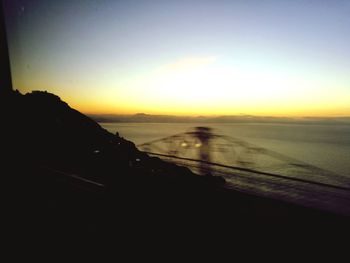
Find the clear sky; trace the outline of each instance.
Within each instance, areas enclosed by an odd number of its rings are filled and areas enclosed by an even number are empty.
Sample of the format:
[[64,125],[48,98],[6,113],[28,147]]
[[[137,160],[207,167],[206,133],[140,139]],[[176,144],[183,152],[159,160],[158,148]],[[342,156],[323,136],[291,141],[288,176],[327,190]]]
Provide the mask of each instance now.
[[104,113],[131,114],[139,112],[155,114],[200,115],[228,115],[243,114],[285,116],[350,116],[350,0],[297,0],[289,1],[277,0],[213,1],[171,0],[154,1],[78,0],[5,0],[5,6],[9,39],[11,63],[14,87],[24,93],[33,90],[45,90],[55,93],[72,106],[85,113]]

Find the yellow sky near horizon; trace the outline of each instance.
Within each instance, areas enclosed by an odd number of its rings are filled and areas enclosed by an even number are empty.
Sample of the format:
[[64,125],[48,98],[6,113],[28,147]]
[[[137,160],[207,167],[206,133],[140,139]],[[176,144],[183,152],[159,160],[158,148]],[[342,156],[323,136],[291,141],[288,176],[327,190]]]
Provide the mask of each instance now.
[[[328,78],[309,75],[305,72],[293,72],[287,69],[283,70],[265,67],[241,67],[237,64],[226,65],[220,62],[220,56],[190,56],[181,58],[145,71],[138,75],[133,75],[124,79],[102,76],[96,80],[62,81],[58,79],[54,81],[41,76],[39,81],[28,82],[21,84],[27,86],[29,90],[33,89],[46,90],[57,94],[75,108],[85,113],[96,114],[132,114],[141,112],[151,114],[187,115],[191,116],[202,115],[230,115],[245,114],[263,116],[350,116],[349,93],[346,85],[348,77],[337,74],[333,75],[328,71]],[[17,78],[16,84],[21,85]]]
[[[123,81],[112,78],[103,78],[94,82],[75,81],[52,84],[52,80],[43,77],[38,81],[29,82],[25,80],[22,85],[20,80],[15,81],[16,85],[26,86],[28,90],[47,90],[58,95],[73,107],[85,113],[94,114],[132,114],[137,113],[183,115],[193,116],[198,115],[230,115],[245,114],[263,116],[350,116],[349,95],[346,83],[338,76],[319,79],[301,74],[293,74],[287,70],[276,72],[267,69],[243,68],[219,64],[219,56],[208,56],[204,57],[186,57],[157,67],[143,74],[129,78]],[[336,93],[332,91],[332,85],[337,85]],[[99,89],[95,86],[104,86]]]
[[[349,102],[350,94],[342,87],[343,83],[339,83],[336,89],[328,83],[320,83],[317,79],[301,78],[281,72],[277,74],[268,70],[258,71],[252,69],[248,71],[237,68],[216,66],[217,57],[211,56],[198,58],[191,57],[178,60],[173,63],[166,64],[137,77],[128,79],[120,83],[115,79],[116,86],[111,80],[101,80],[100,83],[62,82],[42,79],[32,84],[27,82],[22,85],[28,87],[28,91],[33,90],[47,90],[56,94],[73,107],[85,113],[96,114],[132,114],[137,113],[183,115],[193,116],[198,115],[231,115],[244,114],[264,116],[350,116],[350,109]],[[94,85],[102,87],[94,89]],[[340,92],[343,88],[345,92]],[[84,87],[75,87],[80,85]]]

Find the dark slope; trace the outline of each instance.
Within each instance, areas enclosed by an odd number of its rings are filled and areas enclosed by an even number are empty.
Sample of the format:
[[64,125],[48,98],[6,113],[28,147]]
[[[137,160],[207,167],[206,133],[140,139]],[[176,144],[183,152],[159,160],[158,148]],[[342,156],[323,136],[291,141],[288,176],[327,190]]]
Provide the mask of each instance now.
[[221,180],[195,175],[187,169],[148,156],[138,151],[133,143],[108,132],[86,116],[71,108],[58,97],[47,92],[35,92],[24,95],[14,92],[10,95],[1,99],[2,127],[1,132],[3,189],[5,194],[7,226],[10,236],[29,236],[36,235],[44,239],[61,238],[77,240],[99,240],[110,236],[119,240],[142,239],[145,243],[151,236],[163,240],[192,235],[197,237],[211,235],[244,237],[258,236],[259,231],[270,233],[275,230],[291,235],[295,229],[315,233],[321,228],[331,232],[337,228],[345,229],[349,219],[334,215],[226,190]]

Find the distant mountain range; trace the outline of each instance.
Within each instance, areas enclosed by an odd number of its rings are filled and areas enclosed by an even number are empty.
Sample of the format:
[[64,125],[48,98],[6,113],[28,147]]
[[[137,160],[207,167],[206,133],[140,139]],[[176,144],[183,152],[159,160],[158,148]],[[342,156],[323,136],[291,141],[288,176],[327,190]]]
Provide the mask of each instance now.
[[264,116],[242,115],[213,116],[183,116],[161,115],[153,115],[142,113],[131,115],[103,114],[89,114],[88,116],[98,122],[127,122],[156,123],[278,123],[301,124],[331,124],[350,125],[350,117],[301,117],[280,117]]

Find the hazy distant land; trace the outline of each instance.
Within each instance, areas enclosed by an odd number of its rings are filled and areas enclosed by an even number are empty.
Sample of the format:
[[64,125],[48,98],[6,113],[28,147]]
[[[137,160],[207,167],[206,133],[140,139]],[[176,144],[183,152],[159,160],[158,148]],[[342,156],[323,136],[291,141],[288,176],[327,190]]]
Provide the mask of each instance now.
[[166,123],[277,123],[300,124],[305,124],[340,125],[350,125],[350,116],[342,117],[280,117],[264,116],[242,115],[213,116],[183,116],[161,115],[154,115],[142,113],[131,115],[103,114],[88,114],[88,116],[98,122],[123,122]]

